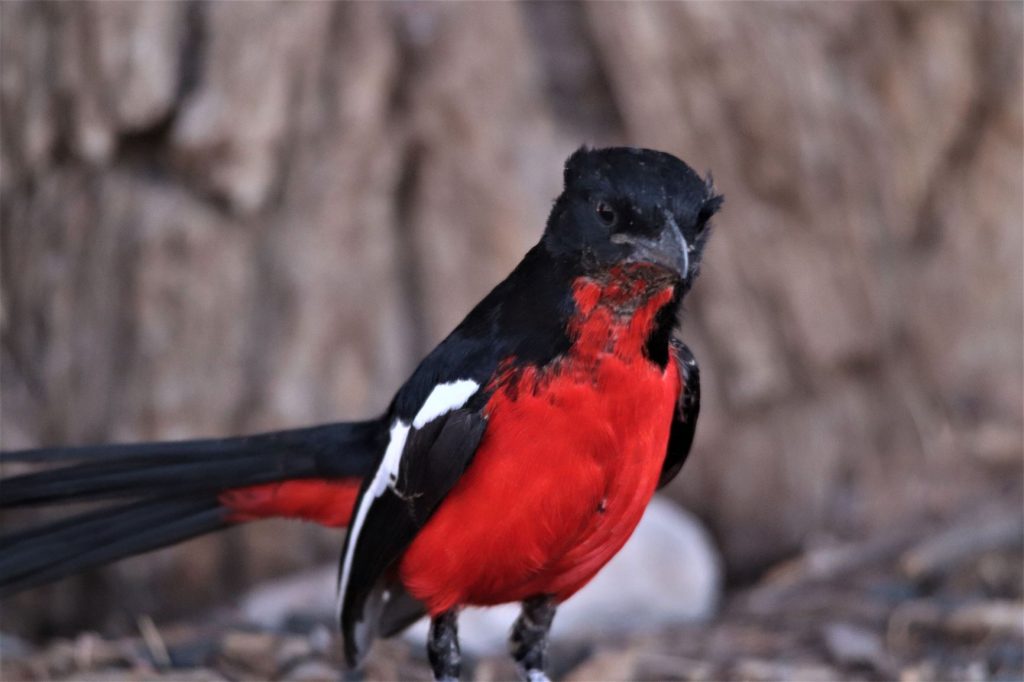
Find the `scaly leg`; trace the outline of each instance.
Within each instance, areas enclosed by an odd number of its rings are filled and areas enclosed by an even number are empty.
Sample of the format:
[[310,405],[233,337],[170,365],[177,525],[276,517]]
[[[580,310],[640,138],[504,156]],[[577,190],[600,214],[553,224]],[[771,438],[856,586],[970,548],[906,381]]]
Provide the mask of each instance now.
[[457,612],[453,609],[432,618],[428,639],[428,657],[432,667],[434,678],[439,682],[458,682],[461,670],[461,657],[458,639],[457,624]]
[[509,651],[516,663],[522,678],[527,682],[549,682],[545,672],[546,654],[549,632],[557,606],[550,596],[542,595],[525,600],[522,604],[522,610],[513,627],[509,643]]

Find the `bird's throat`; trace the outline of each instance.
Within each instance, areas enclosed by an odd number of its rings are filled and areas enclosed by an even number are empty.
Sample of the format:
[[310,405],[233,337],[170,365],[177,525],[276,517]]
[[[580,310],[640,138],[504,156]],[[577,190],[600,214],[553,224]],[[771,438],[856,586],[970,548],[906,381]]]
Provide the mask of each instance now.
[[637,359],[642,356],[644,348],[655,329],[661,310],[675,299],[677,281],[662,269],[639,264],[614,268],[596,275],[583,276],[574,280],[572,290],[576,308],[569,325],[570,333],[574,340],[572,355],[576,360],[595,359],[602,354],[610,353],[627,360]]

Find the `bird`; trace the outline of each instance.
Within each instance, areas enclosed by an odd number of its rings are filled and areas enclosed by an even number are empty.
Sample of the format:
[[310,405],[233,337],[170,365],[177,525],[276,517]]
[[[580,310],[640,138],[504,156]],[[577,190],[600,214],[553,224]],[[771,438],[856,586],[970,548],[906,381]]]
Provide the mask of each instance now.
[[546,681],[548,637],[557,607],[580,589],[624,546],[656,490],[675,478],[691,450],[700,406],[700,370],[692,352],[678,337],[684,300],[699,274],[714,215],[724,203],[711,181],[670,153],[634,147],[582,148],[568,156],[562,186],[541,236],[516,267],[419,364],[379,417],[234,438],[75,447],[47,447],[0,453],[0,462],[52,466],[5,478],[0,487],[0,509],[98,499],[119,501],[97,510],[21,530],[0,538],[0,597],[106,563],[240,523],[274,517],[297,518],[347,530],[338,569],[337,613],[347,665],[358,668],[376,638],[392,636],[426,615],[431,620],[425,649],[435,680],[458,680],[461,670],[457,615],[463,607],[517,602],[522,606],[509,636],[509,652],[523,680]]

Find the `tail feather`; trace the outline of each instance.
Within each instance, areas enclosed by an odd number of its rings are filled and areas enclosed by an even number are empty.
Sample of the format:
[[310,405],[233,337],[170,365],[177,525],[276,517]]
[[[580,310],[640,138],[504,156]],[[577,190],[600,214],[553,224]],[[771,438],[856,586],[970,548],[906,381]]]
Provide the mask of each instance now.
[[[61,545],[68,546],[72,544],[87,546],[89,542],[102,540],[105,535],[125,529],[125,519],[143,525],[161,521],[167,514],[180,510],[183,504],[168,505],[166,500],[158,499],[130,503],[70,516],[56,521],[35,525],[20,531],[0,536],[0,549],[6,552],[0,558],[0,573],[12,558],[6,551],[13,548],[21,549],[51,545]],[[207,499],[199,503],[208,506]]]
[[189,461],[155,464],[133,460],[82,464],[54,470],[13,477],[3,482],[0,508],[57,503],[79,500],[217,491],[229,487],[244,486],[315,475],[316,463],[303,455],[270,459],[265,455],[253,455],[249,457],[233,457],[206,462]]
[[0,559],[0,598],[123,558],[153,550],[230,526],[229,510],[220,505],[214,497],[201,500],[166,499],[127,504],[35,527],[4,538],[2,544],[3,555]]
[[68,466],[4,479],[0,488],[0,508],[59,503],[75,500],[181,494],[212,491],[299,478],[362,478],[374,466],[380,447],[380,421],[372,420],[364,422],[342,423],[235,438],[73,448],[50,448],[0,453],[0,462],[81,462]]
[[237,437],[139,443],[80,446],[59,446],[0,452],[0,461],[49,463],[85,460],[170,460],[220,458],[270,450],[280,451],[293,449],[317,455],[331,456],[340,448],[347,452],[346,461],[351,462],[353,457],[357,459],[369,441],[374,441],[381,428],[379,418],[355,422],[343,422]]
[[83,500],[122,499],[122,503],[0,536],[0,597],[126,557],[170,545],[241,522],[276,516],[301,518],[333,526],[346,525],[361,481],[372,473],[387,433],[379,419],[362,422],[342,423],[235,438],[73,448],[60,447],[0,453],[0,463],[17,462],[63,465],[0,480],[0,508],[64,503]]

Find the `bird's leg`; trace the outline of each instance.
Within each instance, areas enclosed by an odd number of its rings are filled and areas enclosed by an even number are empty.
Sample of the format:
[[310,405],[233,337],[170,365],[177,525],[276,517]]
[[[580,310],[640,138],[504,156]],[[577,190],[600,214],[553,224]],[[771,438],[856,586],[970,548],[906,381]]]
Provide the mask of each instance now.
[[457,611],[453,609],[432,617],[427,646],[428,656],[435,680],[442,682],[455,682],[459,679],[461,668],[461,656],[458,639],[457,624]]
[[513,626],[509,643],[509,651],[517,665],[522,678],[528,682],[547,682],[548,678],[544,672],[549,632],[557,607],[553,597],[542,595],[525,600],[522,604],[521,612]]

